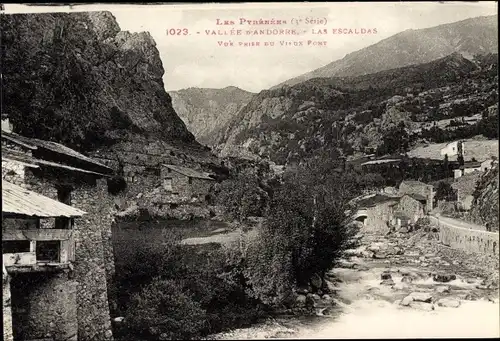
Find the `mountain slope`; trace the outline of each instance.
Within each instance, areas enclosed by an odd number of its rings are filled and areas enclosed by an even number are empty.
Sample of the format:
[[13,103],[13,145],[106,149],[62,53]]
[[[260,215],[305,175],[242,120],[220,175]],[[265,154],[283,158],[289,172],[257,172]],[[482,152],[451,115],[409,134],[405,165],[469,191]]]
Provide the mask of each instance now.
[[[428,63],[411,66],[355,77],[312,79],[295,85],[264,91],[255,96],[228,125],[218,147],[220,155],[251,155],[268,158],[279,164],[302,160],[318,151],[339,148],[347,155],[363,152],[368,149],[377,149],[392,128],[403,123],[407,131],[415,133],[416,138],[435,136],[435,131],[427,131],[428,125],[440,120],[451,120],[458,117],[489,113],[489,107],[494,105],[498,99],[497,77],[498,64],[495,56],[484,56],[472,62],[458,53]],[[463,134],[474,133],[464,128]],[[443,133],[442,137],[449,136]]]
[[170,96],[165,92],[162,77],[164,70],[155,42],[149,33],[136,33],[122,32],[112,14],[108,12],[82,12],[76,13],[21,14],[0,16],[4,53],[2,61],[3,85],[3,114],[7,115],[18,133],[28,136],[57,141],[80,150],[93,149],[125,140],[133,140],[135,136],[167,141],[179,141],[186,144],[195,143],[194,138],[172,108]]
[[216,142],[221,127],[225,126],[228,121],[232,119],[241,108],[248,103],[254,94],[232,86],[221,89],[195,88],[184,89],[177,91],[170,91],[169,93],[172,98],[172,106],[199,142],[206,145],[212,145]]
[[407,30],[385,39],[375,44],[349,54],[338,60],[305,74],[286,81],[272,88],[276,88],[285,85],[293,85],[312,78],[338,76],[338,77],[362,75],[409,65],[425,63],[448,55],[454,52],[459,52],[467,58],[477,54],[498,53],[498,32],[497,15],[467,19],[461,21],[429,28],[416,30]]

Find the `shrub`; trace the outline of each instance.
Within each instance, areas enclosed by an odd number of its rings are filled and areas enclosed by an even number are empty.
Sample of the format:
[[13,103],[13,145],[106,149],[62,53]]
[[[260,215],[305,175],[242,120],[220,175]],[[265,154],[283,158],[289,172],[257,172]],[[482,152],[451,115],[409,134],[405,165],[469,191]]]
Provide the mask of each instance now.
[[206,314],[200,303],[195,301],[190,294],[185,291],[174,280],[163,280],[159,278],[155,278],[151,283],[144,287],[140,293],[133,295],[126,317],[126,326],[133,334],[142,336],[148,339],[160,340],[175,339],[187,339],[199,336],[205,326],[206,320]]

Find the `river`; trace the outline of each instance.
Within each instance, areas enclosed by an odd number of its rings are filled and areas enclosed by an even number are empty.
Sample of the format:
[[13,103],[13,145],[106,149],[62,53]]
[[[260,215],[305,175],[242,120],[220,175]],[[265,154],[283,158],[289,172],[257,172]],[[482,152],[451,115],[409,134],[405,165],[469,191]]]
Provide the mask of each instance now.
[[[261,339],[265,338],[280,339],[346,338],[424,338],[447,337],[500,337],[500,310],[498,285],[486,285],[484,281],[486,275],[481,275],[455,260],[446,257],[430,248],[436,241],[422,239],[411,244],[408,238],[373,237],[364,241],[364,245],[349,260],[348,265],[330,270],[330,275],[341,280],[337,285],[336,303],[328,316],[308,317],[282,317],[268,320],[250,327],[213,335],[210,339]],[[402,306],[399,301],[413,293],[427,294],[433,299],[430,303],[414,302],[407,306]],[[454,273],[455,279],[437,282],[433,276],[437,273],[444,274]],[[366,248],[388,254],[377,259],[366,255]],[[393,284],[382,283],[381,276],[383,272],[391,274]],[[385,250],[399,248],[399,255],[393,255]],[[414,277],[410,283],[401,279],[406,276]],[[495,267],[498,273],[498,262]]]

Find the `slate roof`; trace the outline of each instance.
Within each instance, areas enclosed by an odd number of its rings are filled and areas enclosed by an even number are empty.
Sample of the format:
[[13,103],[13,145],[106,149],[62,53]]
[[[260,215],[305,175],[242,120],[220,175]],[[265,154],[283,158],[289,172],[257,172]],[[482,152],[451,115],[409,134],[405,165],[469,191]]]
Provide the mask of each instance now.
[[65,169],[73,171],[102,176],[110,176],[108,175],[79,168],[61,164],[55,162],[37,159],[27,154],[17,151],[11,150],[3,147],[2,152],[2,160],[10,161],[14,161],[26,164],[28,166],[34,167],[32,165],[41,166],[45,166]]
[[389,196],[381,194],[375,194],[375,195],[359,200],[357,204],[358,204],[359,207],[371,207],[376,205],[379,204],[392,201],[399,201],[400,197]]
[[407,195],[418,201],[427,201],[427,198],[424,196],[420,194],[416,193],[412,193],[408,194],[404,194]]
[[14,214],[18,215],[47,218],[52,217],[78,217],[86,214],[86,212],[60,202],[23,188],[3,180],[2,181],[2,213]]
[[13,133],[2,131],[2,138],[6,139],[16,144],[23,146],[32,150],[37,150],[38,148],[42,148],[61,154],[66,155],[90,163],[103,169],[104,173],[110,172],[109,173],[113,172],[113,169],[98,162],[93,159],[86,156],[70,148],[58,143],[50,141],[46,141],[34,138],[30,138],[26,137]]
[[170,165],[166,164],[164,166],[174,171],[183,175],[191,178],[195,178],[207,180],[215,180],[208,175],[208,173],[201,172],[190,168],[174,165]]

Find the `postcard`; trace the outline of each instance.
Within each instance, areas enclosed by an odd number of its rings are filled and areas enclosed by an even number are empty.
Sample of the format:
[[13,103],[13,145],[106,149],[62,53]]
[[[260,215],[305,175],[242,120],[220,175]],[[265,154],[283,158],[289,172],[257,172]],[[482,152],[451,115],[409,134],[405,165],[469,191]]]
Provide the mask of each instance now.
[[9,341],[41,340],[66,341],[208,339],[459,338],[500,337],[499,290],[498,2],[399,2],[250,3],[34,4],[0,4],[2,156],[3,339]]

